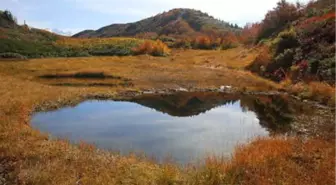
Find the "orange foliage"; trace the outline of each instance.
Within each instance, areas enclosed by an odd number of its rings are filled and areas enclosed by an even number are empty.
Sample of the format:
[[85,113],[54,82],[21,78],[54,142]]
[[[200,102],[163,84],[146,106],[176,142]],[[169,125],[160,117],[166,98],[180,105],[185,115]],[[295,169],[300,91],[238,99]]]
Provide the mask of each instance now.
[[300,23],[298,26],[300,28],[304,28],[310,25],[310,24],[319,22],[329,19],[335,19],[335,11],[331,11],[333,12],[330,12],[321,16],[317,16],[309,18],[301,22]]
[[260,52],[256,59],[257,62],[258,60],[259,64],[263,65],[267,65],[272,59],[272,54],[271,56],[270,48],[266,46],[264,46],[260,48]]
[[236,35],[232,32],[227,32],[223,35],[222,39],[222,43],[221,44],[226,42],[226,43],[228,42],[233,43],[237,43],[238,41],[238,39]]
[[330,142],[313,139],[303,142],[299,139],[291,138],[286,139],[282,138],[269,138],[267,139],[259,139],[246,146],[238,147],[234,155],[231,164],[225,167],[231,178],[232,184],[333,184],[335,176],[335,149],[334,144],[328,143]]
[[252,44],[254,43],[257,36],[259,32],[261,27],[260,23],[254,23],[250,24],[246,24],[241,33],[239,39],[242,43],[247,44]]
[[232,32],[227,32],[221,37],[221,41],[220,44],[222,48],[224,48],[228,49],[233,47],[233,46],[238,44],[239,43],[239,39],[238,39],[237,35]]
[[210,49],[211,47],[211,42],[209,37],[207,36],[199,36],[195,39],[194,43],[198,48],[203,49]]
[[239,41],[238,40],[237,36],[234,33],[230,32],[221,33],[211,32],[208,29],[208,34],[204,35],[198,36],[192,41],[193,45],[194,48],[201,49],[212,49],[217,48],[221,46],[230,47],[228,48],[235,46],[233,45],[237,45]]
[[155,56],[165,56],[170,54],[170,50],[167,45],[162,42],[163,41],[157,40],[155,41],[146,41],[141,44],[141,45],[136,48],[133,48],[133,52],[136,54],[147,54]]
[[309,97],[320,102],[325,103],[323,104],[335,105],[335,96],[336,90],[335,92],[335,87],[331,86],[330,85],[326,83],[316,82],[312,82],[308,84],[309,88]]
[[286,138],[277,137],[273,138],[260,138],[247,145],[237,146],[231,161],[226,161],[222,158],[210,157],[205,160],[205,170],[203,173],[207,174],[205,184],[236,184],[247,185],[256,184],[260,185],[281,184],[293,184],[297,185],[306,184],[333,184],[335,179],[335,146],[333,141],[325,141],[318,139],[309,139],[305,141],[295,138]]

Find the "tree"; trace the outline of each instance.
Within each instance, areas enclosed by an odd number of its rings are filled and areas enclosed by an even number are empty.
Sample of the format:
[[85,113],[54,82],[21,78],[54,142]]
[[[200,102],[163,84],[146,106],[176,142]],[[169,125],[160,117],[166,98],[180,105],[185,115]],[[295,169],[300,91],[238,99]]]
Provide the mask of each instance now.
[[3,13],[3,14],[6,20],[7,19],[9,21],[16,23],[17,23],[17,21],[15,17],[13,15],[9,10],[5,10]]
[[299,11],[299,6],[298,8],[295,4],[289,3],[285,0],[280,0],[282,1],[278,2],[276,7],[272,10],[267,13],[261,24],[261,28],[257,38],[258,43],[261,39],[270,37],[270,36],[278,34],[287,24],[293,21],[298,19],[301,15],[301,11]]

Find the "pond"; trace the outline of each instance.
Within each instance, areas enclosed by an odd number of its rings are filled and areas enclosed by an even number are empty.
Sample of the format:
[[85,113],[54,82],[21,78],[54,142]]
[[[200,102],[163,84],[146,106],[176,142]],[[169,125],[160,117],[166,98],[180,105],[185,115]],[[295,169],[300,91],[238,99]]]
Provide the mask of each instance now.
[[283,132],[287,130],[291,120],[290,109],[282,98],[276,97],[251,97],[214,93],[181,93],[169,95],[145,95],[133,98],[127,101],[97,100],[89,100],[81,103],[74,107],[68,107],[52,111],[35,113],[32,118],[31,123],[33,127],[50,134],[50,138],[60,138],[67,139],[74,143],[82,141],[93,144],[100,148],[116,151],[126,155],[131,152],[141,153],[160,161],[169,158],[174,161],[182,164],[201,159],[209,155],[229,157],[237,144],[245,144],[255,137],[266,136],[278,132]]

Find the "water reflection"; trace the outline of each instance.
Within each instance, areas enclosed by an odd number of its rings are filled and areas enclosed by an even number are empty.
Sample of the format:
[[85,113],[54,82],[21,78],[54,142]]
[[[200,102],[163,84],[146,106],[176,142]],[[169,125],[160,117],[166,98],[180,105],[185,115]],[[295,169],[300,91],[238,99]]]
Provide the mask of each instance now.
[[240,107],[244,113],[250,111],[255,113],[260,121],[259,124],[261,125],[273,134],[285,133],[290,130],[290,124],[296,111],[300,109],[299,105],[294,103],[286,96],[278,96],[274,95],[270,96],[251,96],[234,94],[212,93],[176,93],[178,94],[164,95],[147,95],[138,97],[131,100],[132,101],[140,104],[168,114],[172,116],[177,116],[181,117],[198,115],[219,106],[234,104],[238,101],[240,102]]
[[182,163],[188,162],[192,159],[202,158],[209,153],[219,155],[230,156],[237,143],[245,143],[254,137],[267,135],[273,132],[283,131],[290,125],[291,117],[291,110],[282,98],[274,97],[241,97],[237,95],[233,95],[214,93],[181,93],[172,95],[147,95],[134,98],[128,101],[86,101],[75,107],[64,108],[59,110],[35,114],[32,119],[33,126],[58,138],[66,138],[73,142],[84,141],[95,144],[101,148],[117,150],[124,154],[136,151],[141,151],[150,156],[155,156],[159,161],[170,155],[176,161]]

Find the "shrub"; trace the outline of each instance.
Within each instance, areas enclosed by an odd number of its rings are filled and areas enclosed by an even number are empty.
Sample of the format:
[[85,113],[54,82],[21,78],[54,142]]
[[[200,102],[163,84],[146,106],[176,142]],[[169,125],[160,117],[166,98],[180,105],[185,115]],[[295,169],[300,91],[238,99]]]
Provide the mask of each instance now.
[[133,53],[136,55],[145,54],[147,54],[155,56],[166,56],[170,54],[170,50],[167,45],[162,42],[163,41],[158,40],[156,41],[146,41],[137,47],[133,49]]
[[260,75],[265,76],[266,68],[272,61],[272,56],[271,56],[269,47],[265,46],[262,46],[258,55],[254,60],[248,67],[247,65],[247,69],[255,73],[257,73]]
[[14,53],[8,52],[6,53],[0,53],[0,58],[11,59],[20,59],[24,60],[28,58],[18,53]]
[[275,52],[275,56],[284,52],[286,49],[295,48],[299,46],[299,42],[298,42],[296,33],[294,29],[295,28],[289,28],[291,29],[279,33],[277,37],[272,43],[272,48],[273,48]]
[[238,44],[236,43],[230,42],[226,42],[228,43],[223,43],[220,48],[221,50],[225,50],[238,47]]
[[211,41],[209,37],[207,36],[201,36],[197,37],[194,41],[193,46],[195,49],[212,49]]
[[177,48],[183,48],[188,49],[192,48],[192,46],[190,40],[184,39],[179,39],[177,40],[176,40],[172,46],[172,47]]
[[291,67],[293,62],[295,53],[293,49],[285,49],[283,53],[281,53],[274,58],[275,62],[270,66],[270,70],[274,71],[275,70],[279,68],[288,69]]
[[243,44],[248,45],[254,44],[256,40],[257,34],[259,33],[260,29],[260,25],[259,23],[256,23],[252,24],[246,24],[241,32],[240,36],[240,40]]
[[331,81],[335,81],[335,56],[332,56],[334,57],[326,58],[320,61],[320,75],[323,80]]

